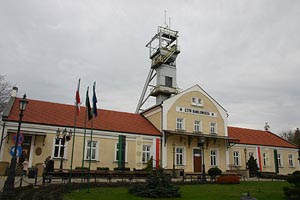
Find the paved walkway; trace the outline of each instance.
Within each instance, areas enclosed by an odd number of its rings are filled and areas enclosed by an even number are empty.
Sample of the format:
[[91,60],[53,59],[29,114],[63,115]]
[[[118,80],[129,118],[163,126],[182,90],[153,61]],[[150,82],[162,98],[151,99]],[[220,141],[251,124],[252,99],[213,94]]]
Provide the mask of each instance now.
[[[15,181],[15,187],[20,187],[26,186],[29,184],[35,185],[35,179],[26,177],[16,176]],[[243,178],[242,176],[241,180],[242,182],[245,181],[272,181],[272,179],[268,179],[252,178]],[[7,178],[6,176],[0,176],[0,189],[1,191]],[[52,184],[59,184],[63,183],[62,180],[63,179],[52,179],[51,185]],[[37,177],[36,186],[38,186],[43,185],[42,181],[42,177]],[[72,182],[76,182],[80,183],[81,181],[80,177],[79,179],[72,179]],[[107,182],[107,179],[97,179],[97,182]],[[182,178],[178,178],[176,179],[172,179],[172,181],[182,181]],[[117,182],[122,180],[115,179],[111,181],[113,182]],[[136,180],[134,180],[134,182],[138,181],[139,182],[144,181],[140,179]],[[92,182],[96,181],[92,178],[91,181]],[[189,182],[189,180],[187,178],[185,182]],[[283,181],[281,180],[275,180],[274,178],[274,181]],[[68,179],[64,182],[67,183]],[[124,182],[127,181],[129,180],[124,180]],[[48,184],[50,183],[45,183]]]

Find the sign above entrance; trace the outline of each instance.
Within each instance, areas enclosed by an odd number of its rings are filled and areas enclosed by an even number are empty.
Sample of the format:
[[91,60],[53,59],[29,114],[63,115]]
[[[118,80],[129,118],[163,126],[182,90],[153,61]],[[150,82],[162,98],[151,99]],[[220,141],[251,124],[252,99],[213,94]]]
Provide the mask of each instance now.
[[[20,131],[18,144],[22,144],[24,140],[24,136]],[[17,134],[18,133],[14,134],[12,138],[13,142],[14,145],[16,142]]]
[[[22,153],[22,148],[23,147],[19,146],[18,145],[16,153],[16,157],[20,157]],[[14,156],[14,154],[15,146],[12,146],[10,150],[10,155],[13,156]]]
[[206,111],[198,109],[190,108],[186,108],[178,106],[177,105],[176,110],[177,112],[181,112],[190,114],[199,115],[203,115],[213,117],[217,117],[217,114],[213,112]]

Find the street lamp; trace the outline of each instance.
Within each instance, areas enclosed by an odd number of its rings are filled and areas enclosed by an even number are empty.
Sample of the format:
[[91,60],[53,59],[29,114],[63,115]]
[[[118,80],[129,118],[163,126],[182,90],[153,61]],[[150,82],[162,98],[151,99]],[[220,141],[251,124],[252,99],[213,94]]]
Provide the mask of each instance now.
[[72,134],[72,130],[70,129],[69,133],[66,128],[62,131],[58,128],[57,132],[56,133],[56,139],[60,141],[59,144],[62,145],[62,148],[60,148],[60,155],[61,159],[60,164],[60,171],[64,170],[63,169],[63,163],[65,147],[65,143],[66,141],[68,142],[71,138]]
[[248,149],[244,148],[245,162],[245,168],[247,171],[247,150]]
[[204,153],[204,149],[205,139],[206,138],[203,137],[199,138],[198,143],[198,147],[200,147],[202,152],[202,181],[206,182],[205,169],[205,164]]
[[25,110],[26,106],[28,103],[28,102],[26,98],[26,94],[24,94],[22,99],[19,100],[19,111],[20,109],[19,118],[18,127],[15,144],[14,149],[14,153],[11,159],[11,165],[10,163],[9,173],[4,185],[3,190],[3,197],[10,199],[16,195],[14,186],[15,180],[15,175],[17,159],[17,152],[20,133],[21,123],[22,123],[23,113]]
[[174,179],[176,175],[175,174],[175,145],[174,141],[172,145],[173,147],[173,164],[172,175]]

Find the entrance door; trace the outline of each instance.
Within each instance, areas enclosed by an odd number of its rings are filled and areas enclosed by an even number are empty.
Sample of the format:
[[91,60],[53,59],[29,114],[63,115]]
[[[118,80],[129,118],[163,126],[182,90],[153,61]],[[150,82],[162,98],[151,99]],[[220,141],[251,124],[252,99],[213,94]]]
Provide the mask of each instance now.
[[24,138],[24,140],[21,146],[22,146],[23,151],[25,151],[26,155],[26,157],[28,160],[29,161],[30,150],[31,146],[31,142],[32,136],[25,135]]
[[201,169],[202,163],[201,154],[201,150],[199,149],[193,149],[193,154],[194,168],[194,172],[199,172],[203,171]]

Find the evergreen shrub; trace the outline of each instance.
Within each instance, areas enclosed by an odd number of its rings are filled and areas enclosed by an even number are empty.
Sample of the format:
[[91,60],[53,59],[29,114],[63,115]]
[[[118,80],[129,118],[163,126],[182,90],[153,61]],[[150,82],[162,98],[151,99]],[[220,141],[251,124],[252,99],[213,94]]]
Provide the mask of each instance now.
[[209,176],[213,179],[217,178],[215,177],[222,174],[222,170],[221,170],[217,167],[212,167],[214,168],[210,168],[208,171]]
[[283,188],[285,196],[290,200],[299,200],[300,198],[300,171],[296,170],[298,171],[293,172],[293,174],[292,174],[287,177],[287,181],[291,184],[292,187],[285,187]]
[[181,195],[179,191],[179,187],[173,185],[171,181],[171,177],[164,174],[162,170],[161,170],[154,172],[147,177],[146,182],[142,184],[140,183],[133,186],[129,188],[129,193],[133,194],[137,196],[151,198],[166,198],[181,197]]

